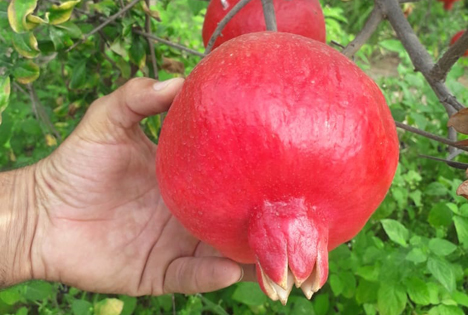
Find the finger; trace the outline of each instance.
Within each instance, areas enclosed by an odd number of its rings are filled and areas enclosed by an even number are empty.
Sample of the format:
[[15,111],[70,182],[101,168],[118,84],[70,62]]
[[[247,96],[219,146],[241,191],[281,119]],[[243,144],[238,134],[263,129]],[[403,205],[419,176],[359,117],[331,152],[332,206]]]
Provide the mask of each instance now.
[[125,129],[130,128],[139,123],[143,118],[161,113],[167,111],[176,95],[182,86],[184,81],[181,77],[165,81],[158,81],[147,78],[136,78],[131,80],[114,92],[107,96],[99,100],[103,105],[110,121],[116,125]]
[[200,258],[188,257],[183,257],[175,260],[170,264],[167,270],[164,282],[164,293],[178,293],[191,294],[215,291],[229,286],[239,281],[242,274],[242,269],[238,264],[229,259],[216,257],[204,257]]
[[208,256],[219,257],[223,257],[223,255],[221,253],[211,246],[205,243],[201,242],[200,242],[197,247],[193,255],[195,257],[203,257]]

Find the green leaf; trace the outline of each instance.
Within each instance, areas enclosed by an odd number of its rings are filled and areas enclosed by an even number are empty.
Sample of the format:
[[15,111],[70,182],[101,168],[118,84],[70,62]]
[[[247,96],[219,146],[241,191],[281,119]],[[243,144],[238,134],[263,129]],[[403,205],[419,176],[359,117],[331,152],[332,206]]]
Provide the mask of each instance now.
[[98,302],[95,306],[94,309],[94,315],[120,315],[123,309],[124,303],[124,302],[118,299],[113,298],[109,298]]
[[77,25],[70,21],[67,21],[67,22],[57,25],[54,27],[63,30],[69,37],[74,39],[81,38],[82,34],[82,32],[80,28]]
[[52,26],[50,27],[49,28],[49,37],[52,41],[56,50],[58,51],[71,46],[73,45],[73,42],[68,33],[63,29],[61,29],[57,27]]
[[365,266],[359,267],[359,268],[355,274],[369,281],[377,281],[379,276],[380,270],[380,268],[376,265],[372,265],[370,266]]
[[435,278],[451,293],[455,288],[456,284],[455,276],[452,268],[450,264],[444,260],[439,258],[434,257],[434,258],[430,257],[428,261],[427,266],[428,269]]
[[455,302],[466,307],[468,307],[468,294],[457,291],[456,291],[452,293],[452,297]]
[[416,264],[424,262],[427,260],[427,256],[421,249],[417,248],[414,248],[407,254],[406,259],[407,260],[414,262]]
[[312,302],[303,297],[298,297],[298,298],[294,300],[293,306],[292,309],[291,314],[304,315],[311,315],[315,314],[315,310],[314,310]]
[[444,203],[437,203],[430,211],[428,220],[431,225],[435,227],[449,226],[452,222],[452,212],[448,206]]
[[121,295],[123,296],[119,296],[119,299],[123,301],[124,302],[124,306],[121,314],[119,315],[129,315],[133,314],[137,304],[137,300],[135,297],[125,296]]
[[28,313],[28,308],[24,307],[21,307],[21,308],[17,310],[16,315],[27,315]]
[[32,32],[20,34],[13,36],[12,42],[15,49],[19,54],[27,58],[34,58],[38,56],[40,52],[36,38]]
[[342,293],[343,289],[344,286],[342,281],[341,280],[338,275],[334,274],[333,273],[330,277],[329,282],[332,290],[335,295],[335,296],[339,296]]
[[104,0],[96,3],[90,4],[90,9],[97,11],[97,12],[106,16],[110,16],[112,12],[118,8],[116,2],[113,0]]
[[313,301],[313,305],[315,312],[316,315],[323,315],[327,314],[330,305],[329,300],[329,295],[327,294],[322,293],[315,297]]
[[442,256],[446,256],[450,254],[456,250],[457,246],[454,244],[446,240],[442,239],[434,238],[436,239],[431,239],[429,242],[429,249],[434,253],[437,255]]
[[18,82],[23,84],[27,84],[35,81],[40,75],[40,71],[39,66],[32,61],[31,60],[27,60],[25,61],[21,61],[15,65],[15,67],[13,70],[13,75]]
[[420,279],[416,277],[410,277],[404,282],[407,290],[407,292],[411,300],[417,304],[422,305],[426,305],[430,304],[430,297],[429,290],[425,282]]
[[255,306],[264,304],[267,300],[266,296],[260,289],[258,284],[249,282],[242,283],[238,283],[236,288],[232,296],[232,299],[238,302],[251,306]]
[[85,300],[74,300],[72,303],[71,308],[74,315],[91,315],[92,304],[89,302]]
[[447,187],[442,184],[438,182],[433,182],[429,184],[425,190],[425,194],[431,196],[445,196],[448,192],[448,191]]
[[405,308],[407,301],[406,291],[404,289],[401,285],[389,283],[383,283],[380,287],[378,293],[378,302],[377,302],[379,313],[382,315],[398,315],[402,313]]
[[379,44],[384,48],[391,51],[398,52],[405,52],[405,49],[400,41],[395,39],[388,39],[390,40],[385,40],[380,42]]
[[63,23],[69,20],[74,8],[80,1],[81,0],[76,0],[78,1],[68,1],[58,5],[53,4],[50,10],[49,11],[49,23],[53,25],[55,25]]
[[356,300],[359,304],[368,303],[373,303],[377,301],[377,293],[379,289],[379,284],[375,282],[370,282],[365,280],[361,280],[357,288],[356,293]]
[[131,61],[141,69],[143,69],[146,63],[146,41],[145,41],[140,37],[133,37],[132,43],[128,52],[129,54],[130,61]]
[[86,72],[86,59],[83,59],[73,68],[69,87],[71,88],[69,89],[81,89],[85,87],[87,79]]
[[340,272],[339,276],[343,284],[343,290],[342,295],[347,298],[350,298],[354,296],[356,288],[356,279],[353,273],[349,272]]
[[382,219],[381,222],[385,231],[391,240],[398,244],[403,245],[401,246],[407,247],[407,242],[409,235],[409,231],[399,222],[395,220],[391,219]]
[[8,18],[11,28],[17,33],[22,33],[27,32],[31,29],[31,25],[27,22],[27,17],[34,12],[37,5],[37,0],[12,0],[8,8]]
[[459,242],[465,246],[465,248],[468,247],[468,218],[466,218],[459,216],[455,216],[453,219]]
[[456,209],[456,212],[455,213],[463,217],[467,217],[468,219],[468,204],[464,203],[466,204],[463,204],[460,208]]
[[6,290],[0,291],[0,299],[8,305],[13,305],[17,303],[17,302],[21,300],[21,296],[18,290],[18,287],[13,287]]
[[440,306],[433,307],[428,313],[428,315],[464,315],[464,311],[456,306],[438,305]]
[[0,77],[0,126],[2,123],[2,113],[7,107],[9,103],[9,99],[11,91],[10,80],[9,76],[3,76],[5,77]]
[[428,282],[427,285],[429,293],[430,299],[430,304],[438,304],[440,303],[439,294],[439,287],[441,286],[433,282]]
[[27,299],[33,301],[43,300],[51,296],[52,292],[52,286],[50,283],[42,281],[35,281],[27,284],[24,296]]

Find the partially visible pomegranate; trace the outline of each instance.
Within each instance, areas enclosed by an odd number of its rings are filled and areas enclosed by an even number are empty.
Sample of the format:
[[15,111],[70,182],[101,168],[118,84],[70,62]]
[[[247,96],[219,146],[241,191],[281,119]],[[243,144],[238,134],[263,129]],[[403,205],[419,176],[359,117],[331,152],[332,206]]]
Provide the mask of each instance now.
[[452,10],[453,6],[455,2],[459,1],[461,0],[438,0],[439,2],[443,2],[444,4],[444,9],[447,10]]
[[[464,34],[465,30],[464,30],[457,32],[452,38],[450,44],[451,45],[452,45]],[[468,56],[468,50],[466,51],[465,52],[463,56]]]
[[[276,15],[278,31],[293,33],[314,39],[325,43],[326,36],[324,16],[320,5],[319,0],[273,0]],[[245,34],[255,32],[265,31],[266,28],[261,0],[255,0],[246,5],[240,12],[233,17],[223,30],[222,35],[218,37],[213,48],[217,47],[223,43],[235,37]],[[205,47],[208,43],[218,24],[225,16],[240,0],[212,0],[208,6],[204,22],[202,34]]]
[[163,126],[156,158],[157,175],[162,195],[169,209],[192,234],[216,248],[224,255],[241,263],[256,263],[259,284],[268,296],[285,304],[294,283],[309,298],[326,282],[328,271],[328,251],[349,240],[357,234],[384,198],[391,184],[398,162],[398,141],[394,122],[380,89],[364,72],[342,54],[322,43],[297,35],[273,32],[260,32],[240,36],[224,44],[202,60],[188,77],[181,91],[173,102]]

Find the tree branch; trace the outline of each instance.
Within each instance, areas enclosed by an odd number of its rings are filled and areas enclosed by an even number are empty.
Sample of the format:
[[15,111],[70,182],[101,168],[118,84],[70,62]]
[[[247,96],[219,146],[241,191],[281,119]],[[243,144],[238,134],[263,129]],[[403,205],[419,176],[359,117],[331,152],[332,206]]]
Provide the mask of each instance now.
[[351,58],[368,40],[376,30],[379,25],[383,19],[383,16],[380,8],[376,3],[371,13],[362,30],[358,34],[353,41],[346,46],[343,50],[342,53],[349,58]]
[[437,81],[445,81],[446,77],[448,73],[452,67],[457,61],[468,49],[468,28],[463,35],[454,43],[432,68],[430,75]]
[[209,54],[211,51],[216,41],[221,34],[222,31],[229,21],[244,7],[252,0],[241,0],[234,6],[218,24],[218,25],[211,37],[209,41],[205,50],[205,54]]
[[397,127],[415,134],[425,137],[429,139],[434,140],[447,145],[458,148],[465,151],[468,151],[468,147],[464,146],[457,145],[456,142],[440,136],[421,130],[416,128],[397,121],[395,121],[395,123]]
[[262,0],[263,13],[264,13],[266,28],[270,31],[277,31],[277,25],[275,11],[274,7],[273,2],[272,0]]
[[440,81],[434,80],[430,73],[434,65],[434,63],[431,57],[419,40],[403,13],[397,0],[375,0],[376,4],[380,5],[382,11],[389,21],[410,57],[416,70],[422,73],[431,87],[450,116],[456,112],[456,111],[465,108],[462,104],[458,102],[454,96],[450,92],[444,83]]
[[143,32],[138,30],[134,30],[134,33],[144,36],[148,38],[157,42],[160,42],[168,46],[187,52],[201,57],[205,57],[205,54],[192,49],[188,48],[184,46],[164,39],[148,33]]
[[437,161],[445,162],[448,165],[454,168],[458,169],[462,169],[464,170],[468,169],[468,164],[459,162],[455,162],[450,160],[426,155],[419,155],[420,157]]
[[137,3],[142,0],[134,0],[128,4],[123,8],[115,14],[110,17],[104,22],[87,34],[80,40],[78,41],[68,49],[67,48],[67,52],[71,51],[73,49],[77,46],[79,45],[86,40],[86,39],[102,29],[110,23],[114,21],[137,4]]
[[56,139],[60,141],[61,137],[59,133],[56,129],[55,127],[50,120],[43,107],[38,98],[33,85],[28,83],[27,87],[29,91],[29,95],[31,100],[32,105],[34,114],[35,114],[36,118],[45,123],[49,130],[55,135]]
[[[150,52],[153,70],[154,74],[154,78],[157,80],[159,79],[157,61],[156,63],[156,59],[155,50],[154,52],[155,47],[154,42],[148,37],[146,37],[148,44]],[[151,34],[151,17],[147,12],[145,19],[145,31],[146,33]],[[146,3],[149,9],[150,6],[150,0],[145,0]]]

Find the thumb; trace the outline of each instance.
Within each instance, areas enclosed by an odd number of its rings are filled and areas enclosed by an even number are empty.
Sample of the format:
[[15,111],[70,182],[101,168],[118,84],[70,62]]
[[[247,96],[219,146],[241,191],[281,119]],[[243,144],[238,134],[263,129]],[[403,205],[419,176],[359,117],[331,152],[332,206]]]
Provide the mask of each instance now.
[[217,257],[183,257],[175,260],[170,264],[166,272],[164,283],[164,293],[178,293],[191,294],[215,291],[229,286],[241,280],[243,273],[242,268],[236,263],[230,259]]
[[112,93],[96,101],[94,106],[100,111],[104,111],[106,117],[110,122],[119,127],[126,129],[130,128],[139,123],[143,118],[161,113],[167,111],[173,100],[179,91],[183,84],[184,80],[180,78],[171,79],[166,81],[158,81],[148,78],[136,78],[129,81],[121,87]]

